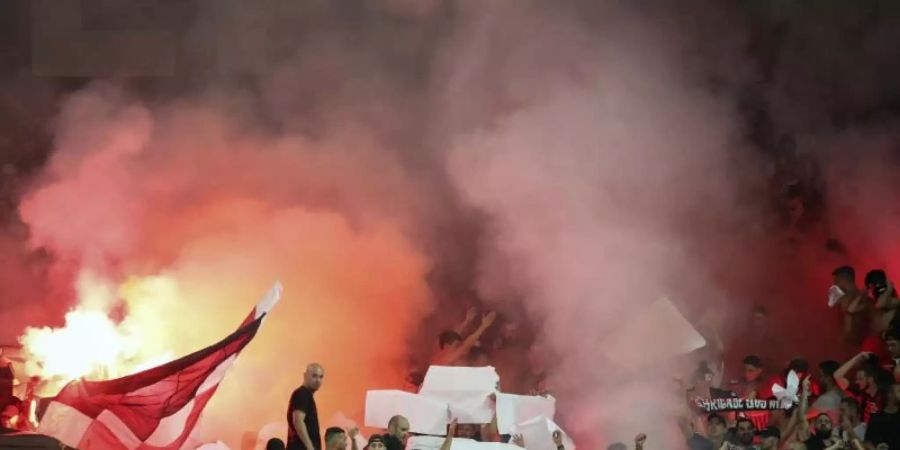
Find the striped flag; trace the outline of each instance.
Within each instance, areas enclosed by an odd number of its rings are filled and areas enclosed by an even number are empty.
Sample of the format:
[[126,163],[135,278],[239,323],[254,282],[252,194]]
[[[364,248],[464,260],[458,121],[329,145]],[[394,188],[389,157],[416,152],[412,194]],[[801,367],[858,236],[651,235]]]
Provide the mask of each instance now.
[[236,331],[218,343],[163,365],[118,379],[102,381],[88,381],[78,380],[68,383],[50,403],[40,423],[39,432],[56,438],[66,445],[83,450],[177,450],[184,444],[197,422],[201,413],[239,353],[253,338],[267,314],[280,298],[282,291],[281,283],[276,283],[256,306]]

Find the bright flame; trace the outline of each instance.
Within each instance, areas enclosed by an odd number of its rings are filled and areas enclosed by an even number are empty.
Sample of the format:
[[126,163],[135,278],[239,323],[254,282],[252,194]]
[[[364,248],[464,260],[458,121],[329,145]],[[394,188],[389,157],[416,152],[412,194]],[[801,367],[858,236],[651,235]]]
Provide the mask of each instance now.
[[174,281],[163,277],[132,278],[120,285],[102,279],[89,272],[82,272],[79,277],[77,287],[79,304],[65,316],[65,325],[61,328],[28,328],[20,340],[30,359],[25,372],[53,382],[57,389],[67,382],[79,378],[105,379],[126,375],[157,366],[172,359],[172,352],[166,352],[153,358],[146,355],[148,335],[128,319],[117,324],[109,315],[120,299],[128,305],[136,299],[156,298],[162,295],[175,295]]
[[133,341],[122,335],[105,312],[76,309],[66,314],[64,328],[52,329],[47,327],[27,329],[22,339],[22,343],[30,354],[33,361],[40,366],[40,376],[44,378],[62,377],[68,380],[84,377],[104,368],[114,367],[119,360],[128,357],[133,351]]

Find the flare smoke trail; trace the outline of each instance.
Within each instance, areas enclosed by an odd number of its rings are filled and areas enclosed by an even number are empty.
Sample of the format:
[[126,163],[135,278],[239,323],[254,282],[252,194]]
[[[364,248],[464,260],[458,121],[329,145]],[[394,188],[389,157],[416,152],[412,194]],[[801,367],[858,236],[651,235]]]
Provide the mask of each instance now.
[[[283,136],[276,138],[236,132],[243,126],[208,106],[177,104],[152,111],[107,86],[98,86],[77,94],[66,103],[59,121],[56,149],[44,175],[47,182],[22,199],[21,214],[31,227],[33,243],[54,249],[58,258],[78,260],[82,267],[127,284],[120,294],[126,305],[124,327],[146,343],[141,354],[151,358],[166,350],[179,356],[207,344],[237,320],[234,312],[252,301],[278,276],[292,293],[267,326],[268,330],[243,357],[215,402],[226,407],[211,407],[204,424],[217,435],[238,443],[241,434],[280,418],[284,400],[299,379],[308,361],[321,361],[335,389],[322,391],[322,402],[356,411],[368,385],[400,382],[406,333],[428,309],[425,279],[426,259],[404,234],[402,224],[385,213],[369,218],[365,212],[381,199],[410,199],[413,188],[395,185],[389,158],[371,154],[363,138],[312,144],[299,137]],[[379,178],[362,178],[358,171],[367,165],[380,167]],[[356,217],[336,212],[342,197]]]
[[[489,213],[488,236],[478,284],[487,299],[520,298],[542,326],[541,340],[558,355],[551,386],[569,411],[572,430],[583,439],[580,444],[598,449],[607,437],[625,440],[641,431],[661,437],[680,406],[668,373],[648,378],[627,372],[621,360],[632,359],[645,346],[680,345],[667,339],[667,329],[614,351],[619,355],[609,360],[597,348],[632,315],[641,315],[653,300],[666,295],[679,301],[692,292],[700,295],[678,303],[701,302],[718,307],[726,306],[724,291],[711,281],[710,264],[696,244],[705,235],[704,247],[748,232],[739,222],[736,150],[742,145],[732,104],[705,92],[680,60],[688,42],[670,36],[671,31],[627,9],[604,11],[600,33],[583,28],[572,15],[546,21],[548,11],[512,9],[499,12],[460,33],[480,38],[466,50],[478,52],[474,62],[462,61],[486,71],[517,74],[508,90],[519,106],[489,126],[458,138],[447,158],[452,180],[469,202]],[[517,47],[500,64],[490,59],[503,51],[503,39],[530,43]],[[521,27],[512,31],[499,25],[510,21]],[[537,43],[527,37],[542,36]]]

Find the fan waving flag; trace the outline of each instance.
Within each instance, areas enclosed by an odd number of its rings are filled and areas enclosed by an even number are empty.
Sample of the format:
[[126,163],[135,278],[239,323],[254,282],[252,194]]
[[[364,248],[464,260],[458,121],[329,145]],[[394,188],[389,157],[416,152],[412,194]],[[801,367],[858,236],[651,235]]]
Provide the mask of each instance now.
[[235,332],[218,343],[163,365],[118,379],[102,381],[88,381],[78,380],[68,383],[50,403],[40,423],[39,432],[56,438],[65,444],[83,450],[178,450],[188,438],[205,406],[239,353],[253,338],[267,314],[280,298],[282,291],[281,283],[276,283],[263,298]]

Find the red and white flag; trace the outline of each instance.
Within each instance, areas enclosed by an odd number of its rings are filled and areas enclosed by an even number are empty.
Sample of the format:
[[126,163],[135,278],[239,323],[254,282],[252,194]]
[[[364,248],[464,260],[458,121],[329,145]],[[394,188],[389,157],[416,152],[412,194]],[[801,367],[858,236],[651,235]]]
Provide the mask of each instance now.
[[214,345],[163,365],[115,380],[97,381],[76,380],[67,384],[49,405],[40,423],[39,432],[56,438],[65,444],[83,450],[177,450],[184,444],[196,424],[203,409],[215,392],[219,384],[239,353],[253,338],[267,314],[280,298],[282,291],[281,283],[276,283],[234,333]]

